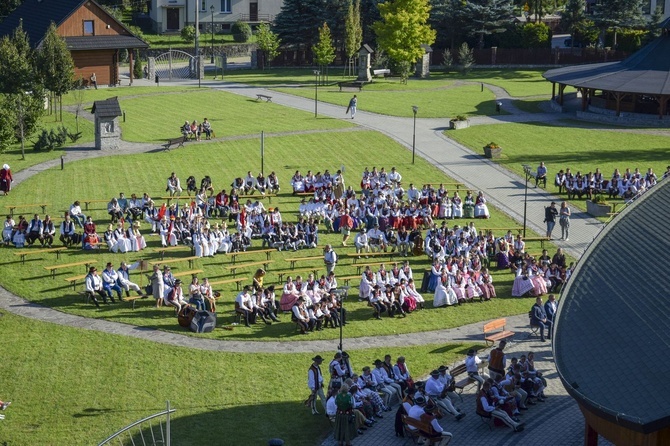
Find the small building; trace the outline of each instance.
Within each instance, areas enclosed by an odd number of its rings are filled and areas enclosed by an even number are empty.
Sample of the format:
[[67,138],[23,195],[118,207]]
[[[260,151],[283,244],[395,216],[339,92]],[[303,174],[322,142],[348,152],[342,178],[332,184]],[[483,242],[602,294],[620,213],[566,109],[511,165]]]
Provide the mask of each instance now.
[[101,150],[118,149],[121,138],[121,129],[119,123],[119,118],[122,114],[119,102],[117,96],[103,101],[95,101],[91,111],[95,117],[95,145],[96,149]]
[[214,32],[229,32],[233,23],[240,21],[255,25],[264,22],[273,22],[275,17],[281,10],[284,0],[149,0],[149,15],[154,31],[159,33],[180,31],[185,26],[195,24],[196,8],[198,9],[198,20],[200,32],[210,33],[213,26]]
[[91,75],[95,73],[98,85],[116,85],[119,81],[120,50],[127,49],[132,63],[133,50],[149,48],[148,44],[136,36],[124,25],[107,12],[94,0],[23,0],[25,1],[0,24],[0,36],[11,35],[20,23],[28,36],[31,47],[39,49],[52,21],[56,24],[58,34],[63,37],[71,53],[75,68],[75,78],[81,78],[86,83],[90,82]]
[[568,393],[577,401],[585,420],[584,446],[597,446],[599,435],[616,445],[663,446],[670,444],[670,388],[664,380],[665,373],[670,367],[668,335],[670,331],[670,295],[667,282],[667,266],[670,260],[670,177],[661,180],[625,209],[599,234],[584,254],[562,292],[554,329],[554,355],[557,372]]

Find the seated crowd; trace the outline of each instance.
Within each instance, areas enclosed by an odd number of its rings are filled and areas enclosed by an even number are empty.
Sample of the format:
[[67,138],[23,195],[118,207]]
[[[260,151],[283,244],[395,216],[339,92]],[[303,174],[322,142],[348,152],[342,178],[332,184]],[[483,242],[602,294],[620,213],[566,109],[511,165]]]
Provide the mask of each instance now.
[[[595,172],[590,172],[583,174],[578,171],[574,175],[570,168],[562,169],[555,175],[555,184],[560,194],[563,190],[568,195],[568,199],[583,198],[592,199],[595,194],[606,194],[611,198],[621,198],[625,200],[630,200],[643,193],[658,183],[658,177],[650,167],[644,175],[638,167],[632,173],[630,168],[626,168],[624,174],[620,173],[619,169],[615,169],[610,179],[606,179],[600,169],[596,168]],[[663,177],[670,175],[670,165],[668,168]]]

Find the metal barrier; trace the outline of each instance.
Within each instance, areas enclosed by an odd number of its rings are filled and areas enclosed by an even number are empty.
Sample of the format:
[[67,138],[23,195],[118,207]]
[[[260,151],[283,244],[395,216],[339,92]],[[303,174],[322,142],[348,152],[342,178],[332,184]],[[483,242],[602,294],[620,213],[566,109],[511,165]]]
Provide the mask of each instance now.
[[[149,416],[133,423],[125,427],[98,444],[100,446],[111,444],[112,440],[117,439],[120,445],[129,444],[136,446],[135,440],[141,441],[142,446],[152,445],[151,446],[161,445],[170,446],[170,414],[174,413],[177,409],[171,409],[169,401],[165,402],[167,406],[166,410]],[[159,419],[158,426],[160,437],[155,434],[151,420],[166,416],[164,432],[162,420]],[[128,443],[124,443],[125,434],[127,434]],[[145,440],[145,430],[148,430],[147,437],[151,436]],[[148,426],[141,425],[148,422]],[[134,433],[133,428],[137,428]]]

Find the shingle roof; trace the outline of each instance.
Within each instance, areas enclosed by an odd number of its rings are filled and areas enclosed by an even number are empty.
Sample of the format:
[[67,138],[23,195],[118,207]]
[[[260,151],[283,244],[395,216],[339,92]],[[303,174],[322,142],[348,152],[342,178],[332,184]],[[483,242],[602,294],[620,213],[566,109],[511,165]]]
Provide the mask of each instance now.
[[[21,22],[24,30],[28,35],[31,47],[38,48],[45,35],[48,28],[53,21],[58,27],[75,11],[81,7],[84,3],[90,1],[99,6],[95,0],[24,0],[24,2],[5,19],[0,24],[0,36],[11,35]],[[136,37],[132,37],[141,43],[136,42],[131,45],[117,46],[112,48],[146,48],[148,45]],[[125,26],[110,15],[111,19],[116,21],[128,31],[129,37],[133,35]],[[92,36],[88,38],[97,38],[102,36]],[[98,48],[85,48],[88,49],[100,49]]]
[[99,101],[95,101],[92,108],[91,112],[96,115],[104,118],[121,116],[122,114],[118,100],[118,97],[114,97],[106,100]]
[[550,81],[571,86],[589,88],[608,91],[632,93],[670,95],[670,36],[664,36],[656,39],[623,61],[617,62],[571,66],[549,70],[543,74],[544,78]]
[[555,329],[554,354],[557,371],[567,390],[580,404],[587,406],[589,410],[613,422],[639,432],[650,433],[670,426],[670,387],[662,378],[664,372],[670,369],[670,317],[670,297],[668,291],[668,268],[670,258],[670,179],[665,179],[630,206],[603,230],[585,253],[562,295]]
[[65,37],[65,41],[68,49],[72,51],[83,50],[114,49],[144,48],[148,48],[149,45],[137,37],[132,36],[110,35],[104,35],[100,36],[89,36]]

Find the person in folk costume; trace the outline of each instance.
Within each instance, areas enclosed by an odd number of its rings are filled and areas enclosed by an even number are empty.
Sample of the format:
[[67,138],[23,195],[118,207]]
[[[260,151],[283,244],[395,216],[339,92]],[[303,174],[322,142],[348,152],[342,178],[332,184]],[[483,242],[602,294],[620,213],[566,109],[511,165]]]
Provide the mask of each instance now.
[[136,292],[139,296],[143,295],[141,288],[135,283],[131,281],[130,282],[129,271],[140,267],[140,263],[139,261],[127,266],[126,262],[121,262],[118,270],[117,271],[118,277],[117,282],[120,287],[125,291],[126,296],[129,296],[129,292],[131,289]]
[[10,167],[8,164],[4,164],[0,172],[0,190],[5,194],[3,195],[8,195],[11,189],[11,186],[13,179]]
[[416,290],[416,286],[414,280],[410,278],[407,282],[404,278],[401,278],[400,282],[404,289],[408,297],[413,298],[416,303],[418,309],[424,309],[425,304],[425,300],[423,296]]
[[173,246],[177,246],[177,240],[176,236],[174,232],[174,220],[168,221],[167,217],[164,216],[161,220],[159,224],[159,232],[161,240],[161,245],[162,247]]
[[[13,234],[16,223],[11,215],[7,215],[3,228],[2,233],[2,238],[5,245],[9,245],[12,239],[12,234]],[[74,227],[72,225],[72,232],[74,231]]]
[[[75,223],[72,221],[69,213],[65,213],[65,218],[60,227],[60,239],[64,246],[69,247],[74,241],[75,233]],[[14,224],[12,219],[12,225]],[[4,231],[3,234],[4,237]]]
[[323,376],[320,367],[323,361],[323,359],[319,354],[312,359],[313,362],[308,370],[308,387],[311,393],[307,401],[308,401],[313,415],[318,414],[319,413],[316,407],[316,402],[317,396],[320,400],[325,411],[326,405],[326,398],[323,389],[324,385],[323,380]]
[[146,247],[146,242],[144,238],[141,234],[139,229],[140,225],[137,221],[128,227],[126,232],[128,240],[130,241],[131,250],[135,252],[142,250]]
[[347,376],[347,369],[343,362],[343,356],[342,352],[337,351],[334,355],[334,359],[329,363],[328,369],[331,377],[329,384],[329,389],[334,388],[341,387],[345,380]]
[[165,292],[165,286],[163,276],[157,264],[153,266],[153,270],[152,275],[148,278],[151,284],[152,294],[156,302],[156,308],[160,308],[163,301],[163,296]]
[[482,386],[482,390],[478,393],[476,401],[477,409],[476,408],[477,413],[488,414],[492,417],[500,420],[509,427],[513,429],[514,432],[520,432],[524,430],[524,423],[514,421],[505,411],[498,407],[499,405],[495,399],[491,390],[491,384],[487,380]]
[[115,253],[118,252],[117,240],[114,231],[113,225],[109,224],[103,236],[103,239],[107,245],[110,251]]
[[121,287],[117,284],[118,278],[118,274],[116,270],[114,270],[112,263],[108,262],[105,269],[102,273],[103,289],[107,294],[114,304],[114,301],[112,291],[116,291],[119,300],[123,302],[122,296],[122,292]]
[[496,293],[495,288],[493,284],[493,279],[487,268],[483,268],[477,278],[476,282],[482,292],[482,296],[484,300],[489,300],[494,297],[496,297]]
[[[97,269],[94,267],[90,267],[87,275],[85,279],[85,290],[88,297],[93,301],[95,305],[99,308],[99,303],[97,299],[97,295],[102,297],[104,303],[108,303],[107,300],[108,296],[103,290],[103,283],[101,277],[97,273]],[[114,302],[113,297],[111,302]]]
[[171,197],[175,196],[179,196],[181,194],[182,190],[179,179],[173,171],[170,176],[167,180],[166,192],[170,192],[169,193]]
[[113,233],[114,238],[116,242],[116,249],[112,249],[113,252],[118,252],[125,253],[131,250],[132,246],[131,242],[126,233],[123,222],[118,222],[116,228]]

